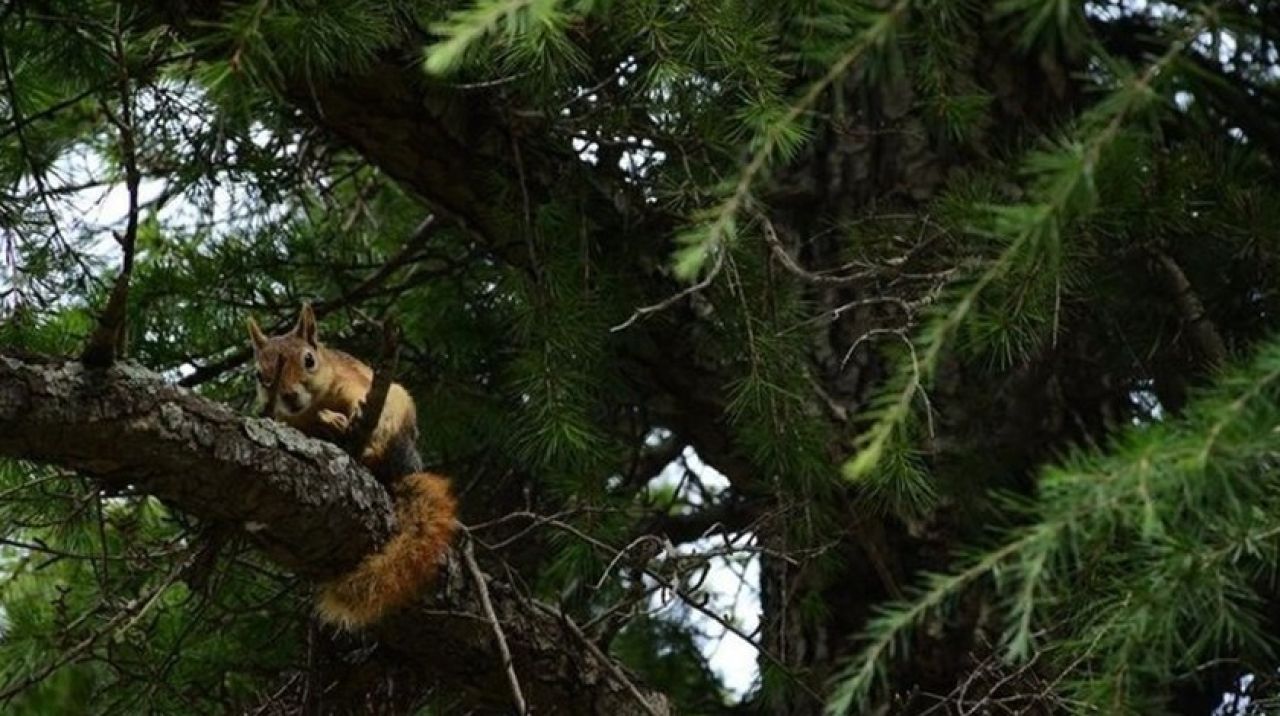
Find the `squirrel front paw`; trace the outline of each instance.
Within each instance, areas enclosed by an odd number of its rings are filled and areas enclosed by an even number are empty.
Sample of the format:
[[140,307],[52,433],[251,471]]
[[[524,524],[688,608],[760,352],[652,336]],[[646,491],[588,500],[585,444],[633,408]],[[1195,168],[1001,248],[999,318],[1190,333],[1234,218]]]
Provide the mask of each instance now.
[[350,428],[350,419],[345,415],[336,411],[325,409],[320,411],[316,414],[319,420],[332,430],[339,433],[344,433]]

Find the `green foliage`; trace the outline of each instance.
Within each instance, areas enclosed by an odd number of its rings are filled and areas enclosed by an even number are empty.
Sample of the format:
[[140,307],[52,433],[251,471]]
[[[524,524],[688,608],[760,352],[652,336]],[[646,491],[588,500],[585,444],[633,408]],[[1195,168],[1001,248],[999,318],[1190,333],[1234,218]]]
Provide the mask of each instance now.
[[[496,549],[477,552],[504,582],[563,611],[685,714],[791,707],[830,695],[831,711],[893,711],[895,693],[915,692],[930,639],[967,643],[993,629],[995,659],[1042,678],[1044,695],[1087,711],[1152,713],[1168,706],[1171,690],[1218,664],[1273,674],[1277,491],[1272,469],[1280,366],[1280,201],[1273,13],[1266,3],[1091,4],[1070,0],[688,0],[289,0],[180,4],[58,1],[0,9],[0,208],[0,350],[75,356],[92,327],[120,264],[118,208],[125,165],[121,76],[134,108],[138,164],[146,178],[127,318],[129,357],[176,379],[194,374],[199,392],[247,411],[253,387],[243,357],[245,315],[282,330],[304,299],[323,304],[322,339],[372,362],[380,352],[380,321],[393,316],[403,331],[398,376],[419,402],[423,460],[455,480],[468,524]],[[0,688],[36,680],[0,709],[17,713],[252,712],[306,664],[307,587],[238,544],[217,561],[207,594],[170,577],[203,527],[130,490],[116,495],[62,470],[0,461]],[[707,528],[707,543],[754,536],[731,557],[765,564],[760,689],[734,707],[684,614],[647,614],[656,569],[701,599],[704,559],[665,550]],[[676,487],[652,485],[656,433],[728,473],[731,487],[696,504]],[[1246,366],[1215,374],[1197,341],[1203,318]],[[1155,262],[1169,255],[1193,290],[1171,289]],[[422,697],[433,714],[460,708],[439,692]],[[428,213],[437,222],[421,243],[407,243]],[[848,661],[848,633],[862,632],[859,655]]]
[[1035,49],[1073,53],[1079,51],[1087,37],[1087,20],[1084,4],[1076,0],[1002,0],[996,4],[996,12],[1005,18],[1012,28],[1016,28],[1018,45],[1023,50]]
[[1006,501],[1007,514],[1026,523],[1003,533],[995,545],[963,557],[956,572],[928,575],[917,593],[885,608],[865,629],[866,644],[840,679],[829,710],[843,714],[860,704],[888,677],[891,661],[907,647],[906,633],[920,627],[976,581],[990,578],[1007,601],[1003,638],[1009,660],[1025,660],[1037,647],[1037,636],[1048,632],[1054,668],[1064,669],[1064,690],[1085,703],[1105,703],[1124,712],[1144,713],[1167,685],[1168,674],[1180,673],[1225,650],[1261,667],[1274,657],[1275,642],[1259,609],[1280,550],[1274,506],[1279,488],[1267,467],[1275,451],[1274,423],[1280,412],[1280,342],[1270,341],[1248,365],[1230,371],[1177,420],[1130,428],[1105,449],[1079,449],[1042,473],[1037,499]]
[[318,2],[248,3],[229,11],[221,31],[210,36],[210,43],[228,43],[233,49],[228,71],[243,71],[256,80],[271,84],[281,81],[285,74],[298,74],[321,79],[343,72],[358,71],[373,61],[378,50],[388,45],[397,31],[395,3],[358,0],[354,2]]
[[[570,493],[585,488],[599,493],[599,482],[585,477],[592,470],[603,470],[611,446],[596,410],[610,377],[605,358],[606,315],[593,287],[582,280],[582,266],[577,262],[563,259],[544,262],[536,281],[513,273],[508,276],[511,300],[515,301],[511,334],[522,348],[514,353],[504,367],[508,403],[517,407],[506,448],[517,462],[563,475],[565,481],[551,478]],[[546,211],[527,230],[537,250],[560,257],[570,256],[557,248],[580,233],[580,225],[567,212]]]
[[794,101],[749,107],[745,115],[751,157],[734,178],[723,181],[716,191],[717,204],[695,219],[696,223],[678,238],[681,247],[673,257],[674,273],[683,280],[691,280],[701,272],[707,259],[733,245],[738,217],[751,205],[753,184],[775,163],[784,163],[795,156],[805,138],[804,119],[823,92],[861,61],[865,61],[865,72],[875,72],[877,68],[897,64],[890,59],[897,56],[896,24],[910,6],[909,0],[900,0],[887,9],[876,9],[864,3],[831,3],[826,9],[831,15],[821,15],[823,28],[837,31],[846,41],[828,60],[829,68]]
[[[90,695],[108,692],[101,711],[153,709],[162,712],[213,711],[219,703],[248,703],[256,693],[255,671],[281,669],[293,660],[304,623],[295,616],[303,594],[294,580],[272,572],[251,555],[237,557],[253,569],[228,566],[212,578],[219,587],[215,596],[195,594],[174,579],[174,572],[185,563],[183,542],[175,538],[172,514],[153,500],[103,499],[85,483],[65,473],[8,462],[0,463],[0,494],[4,495],[0,553],[0,614],[0,684],[16,685],[28,674],[39,674],[66,661],[67,666],[6,702],[6,713],[37,714],[60,710],[80,711]],[[141,664],[148,670],[148,688],[111,688],[132,678],[109,667],[109,663]],[[210,670],[226,674],[217,690],[208,689]]]
[[572,10],[575,14],[589,10],[591,2],[565,3],[560,0],[483,0],[469,8],[451,13],[445,21],[435,24],[431,30],[443,38],[426,50],[425,68],[429,73],[442,74],[457,69],[464,61],[468,53],[487,35],[501,29],[504,41],[514,56],[541,62],[554,53],[561,53],[572,48],[565,34],[574,17],[561,5],[573,5]]

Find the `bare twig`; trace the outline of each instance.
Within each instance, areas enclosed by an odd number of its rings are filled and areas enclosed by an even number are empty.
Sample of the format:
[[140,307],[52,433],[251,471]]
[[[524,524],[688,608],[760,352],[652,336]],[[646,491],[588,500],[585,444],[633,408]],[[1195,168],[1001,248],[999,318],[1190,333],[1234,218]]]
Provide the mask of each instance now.
[[593,588],[598,591],[602,588],[616,565],[636,547],[649,543],[656,547],[654,554],[670,550],[670,543],[655,535],[645,534],[638,537],[617,553],[606,566]]
[[627,320],[610,328],[611,332],[619,332],[626,329],[645,316],[666,310],[680,301],[709,287],[724,266],[726,250],[722,248],[717,248],[715,262],[704,278],[695,284],[686,288],[658,303],[637,308]]
[[521,79],[532,72],[528,70],[489,80],[464,83],[449,83],[449,88],[466,91],[487,89],[504,85]]
[[131,88],[120,18],[117,14],[113,45],[119,75],[117,79],[120,98],[120,110],[118,116],[112,113],[104,103],[103,108],[108,119],[117,129],[128,194],[128,210],[124,234],[115,236],[123,252],[122,266],[96,328],[91,335],[81,356],[82,362],[91,367],[104,367],[110,365],[123,350],[125,323],[129,284],[133,267],[138,226],[140,174],[137,159],[137,145]]
[[875,337],[886,335],[891,335],[896,336],[906,342],[910,346],[910,340],[905,333],[905,329],[901,328],[873,328],[866,331],[854,341],[846,351],[840,363],[839,369],[843,371],[855,354],[858,347]]
[[598,93],[610,84],[615,82],[625,73],[634,71],[636,67],[633,60],[628,59],[619,63],[611,73],[595,85],[579,90],[575,95],[563,103],[560,108],[561,113],[577,102]]
[[774,254],[788,271],[805,281],[817,285],[835,286],[851,284],[863,280],[876,273],[873,269],[845,275],[831,275],[812,272],[800,265],[790,254],[783,245],[772,223],[763,213],[758,213],[766,241]]
[[[652,579],[660,586],[675,595],[684,603],[713,621],[727,631],[739,637],[789,678],[818,703],[824,703],[824,698],[788,666],[781,658],[762,646],[755,638],[711,609],[687,590],[647,565],[639,565],[638,569],[646,576]],[[529,512],[511,513],[529,518],[543,525],[550,526],[570,534],[612,557],[617,555],[620,550],[566,522]],[[492,551],[498,547],[480,542],[481,545]]]
[[493,606],[485,578],[475,558],[472,540],[468,533],[463,545],[462,553],[463,559],[474,582],[484,611],[494,632],[497,644],[507,676],[517,714],[524,716],[528,711],[519,680],[515,672],[512,658],[505,634]]

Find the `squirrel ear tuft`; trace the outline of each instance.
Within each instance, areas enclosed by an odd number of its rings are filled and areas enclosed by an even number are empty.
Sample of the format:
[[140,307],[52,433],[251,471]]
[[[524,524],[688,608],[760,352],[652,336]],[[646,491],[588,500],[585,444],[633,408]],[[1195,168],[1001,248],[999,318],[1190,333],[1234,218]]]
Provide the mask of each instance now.
[[315,313],[310,303],[306,301],[302,306],[297,324],[294,329],[294,334],[298,336],[313,346],[317,346],[317,329]]
[[251,316],[247,320],[247,324],[253,347],[255,352],[259,351],[264,347],[268,340],[267,336],[263,332],[255,320]]

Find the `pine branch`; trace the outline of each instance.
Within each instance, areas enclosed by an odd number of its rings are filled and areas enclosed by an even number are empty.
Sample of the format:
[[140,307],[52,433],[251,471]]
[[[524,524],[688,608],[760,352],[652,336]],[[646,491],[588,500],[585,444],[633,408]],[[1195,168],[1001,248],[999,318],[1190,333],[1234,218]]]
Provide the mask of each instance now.
[[870,637],[869,642],[850,663],[850,667],[837,677],[838,684],[827,706],[827,713],[833,716],[852,712],[869,698],[874,688],[887,679],[887,661],[894,656],[895,648],[905,648],[905,633],[919,627],[927,617],[979,578],[984,576],[1022,551],[1042,540],[1052,539],[1055,535],[1050,529],[1031,532],[983,555],[962,571],[951,574],[934,574],[927,577],[929,586],[911,600],[889,605],[869,621],[865,631]]
[[710,218],[684,234],[678,241],[687,245],[678,250],[675,257],[675,274],[686,281],[697,275],[708,257],[719,254],[736,234],[737,216],[749,206],[753,184],[780,155],[796,148],[795,134],[792,128],[806,114],[829,87],[841,78],[872,49],[882,46],[889,41],[900,19],[911,8],[912,0],[898,0],[893,5],[875,15],[847,50],[776,120],[769,123],[755,138],[750,159],[738,174],[727,197],[709,212]]
[[485,615],[491,625],[501,658],[502,667],[506,674],[517,716],[525,716],[529,710],[516,672],[505,632],[494,609],[485,578],[475,558],[471,537],[466,534],[462,552],[465,565],[475,585]]
[[515,35],[522,25],[547,22],[548,18],[558,13],[561,0],[478,0],[472,7],[452,13],[447,20],[432,27],[432,31],[444,38],[426,50],[425,68],[428,73],[438,75],[444,74],[458,67],[469,49],[485,36],[505,23],[509,34]]
[[[1041,491],[1035,503],[1013,506],[1031,521],[1027,526],[1011,530],[1001,545],[964,560],[966,566],[953,574],[927,576],[928,586],[911,600],[888,606],[863,632],[868,643],[843,673],[828,710],[842,714],[865,702],[885,679],[897,645],[906,645],[906,635],[979,578],[999,575],[998,586],[1014,595],[1005,642],[1013,659],[1029,656],[1037,594],[1053,591],[1053,584],[1071,591],[1089,571],[1093,582],[1099,580],[1098,567],[1080,542],[1098,539],[1106,550],[1136,557],[1141,563],[1115,565],[1119,578],[1139,584],[1160,583],[1150,577],[1152,550],[1162,547],[1165,534],[1194,534],[1218,528],[1238,515],[1248,525],[1245,539],[1209,551],[1194,563],[1194,574],[1210,576],[1215,568],[1237,568],[1234,562],[1249,554],[1266,570],[1274,547],[1264,552],[1259,541],[1272,541],[1280,532],[1280,523],[1260,505],[1268,504],[1278,486],[1271,474],[1260,480],[1253,466],[1267,464],[1280,446],[1280,440],[1271,428],[1280,394],[1280,341],[1271,341],[1252,362],[1229,373],[1217,387],[1188,408],[1184,420],[1129,430],[1109,453],[1093,450],[1076,453],[1040,476]],[[1180,550],[1170,553],[1173,578],[1188,580],[1185,554]],[[1244,604],[1262,597],[1243,584],[1231,600]],[[1073,608],[1090,618],[1103,607],[1076,603]],[[1146,548],[1122,547],[1121,540],[1136,540]],[[1119,639],[1130,633],[1118,625],[1113,627]],[[1210,654],[1216,647],[1211,643],[1201,647]],[[1187,600],[1199,599],[1187,589]],[[1170,610],[1183,609],[1176,601]]]
[[956,332],[962,327],[985,290],[1005,277],[1018,263],[1062,254],[1061,241],[1068,227],[1088,216],[1097,197],[1092,178],[1107,149],[1117,138],[1128,121],[1151,100],[1153,83],[1179,56],[1187,44],[1205,30],[1208,20],[1201,16],[1167,48],[1165,53],[1097,106],[1083,126],[1093,130],[1084,140],[1067,146],[1064,157],[1033,155],[1030,168],[1039,178],[1032,204],[993,208],[998,234],[1009,238],[1008,246],[969,286],[954,297],[945,313],[926,324],[916,341],[918,355],[910,366],[900,369],[887,391],[875,400],[875,423],[860,437],[857,453],[844,465],[844,475],[853,480],[864,478],[878,465],[887,447],[910,417],[913,398],[931,383],[940,361]]

